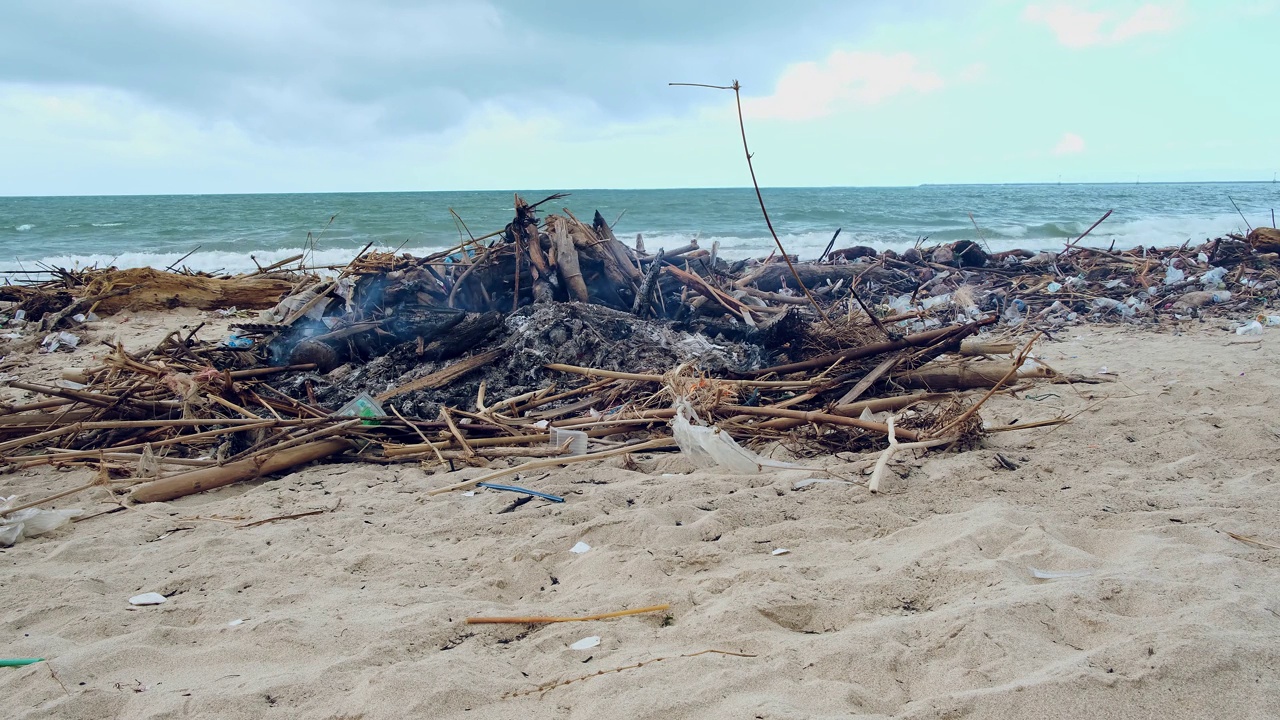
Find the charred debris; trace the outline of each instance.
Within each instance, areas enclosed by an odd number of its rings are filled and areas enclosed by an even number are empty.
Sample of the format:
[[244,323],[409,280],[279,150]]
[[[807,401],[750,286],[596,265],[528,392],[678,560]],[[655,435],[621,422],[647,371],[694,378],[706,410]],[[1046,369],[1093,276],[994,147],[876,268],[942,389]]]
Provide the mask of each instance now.
[[[548,214],[539,209],[564,198],[557,194],[532,204],[515,198],[515,216],[505,229],[426,257],[369,251],[325,275],[273,266],[240,276],[107,269],[67,273],[0,287],[10,317],[49,333],[71,331],[86,313],[190,304],[207,309],[262,308],[257,317],[234,325],[235,336],[208,341],[179,331],[144,353],[111,346],[93,367],[71,372],[57,385],[9,380],[33,401],[0,408],[0,459],[9,469],[88,464],[101,470],[95,486],[128,491],[138,501],[166,500],[317,461],[490,465],[492,478],[529,469],[638,452],[682,449],[692,462],[746,470],[767,456],[799,461],[818,454],[971,446],[986,432],[976,410],[996,392],[1016,392],[1034,383],[1067,380],[1032,354],[1032,343],[1064,326],[1085,322],[1173,323],[1216,314],[1248,318],[1270,307],[1276,294],[1280,233],[1265,228],[1192,246],[1104,250],[1071,243],[1060,252],[991,251],[978,241],[918,247],[899,253],[857,246],[827,251],[818,261],[728,260],[698,243],[648,252],[641,237],[624,244],[598,211],[588,224],[566,210]],[[746,465],[698,450],[702,441],[737,446]],[[707,431],[719,439],[691,441],[689,428]],[[1065,420],[1050,418],[1012,428],[1040,427]]]

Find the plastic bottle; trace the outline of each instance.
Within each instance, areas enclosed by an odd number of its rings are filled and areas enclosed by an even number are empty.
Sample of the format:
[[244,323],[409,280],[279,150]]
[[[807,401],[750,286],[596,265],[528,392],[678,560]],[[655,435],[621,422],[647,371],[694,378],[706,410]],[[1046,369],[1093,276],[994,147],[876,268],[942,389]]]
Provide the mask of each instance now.
[[1135,313],[1134,309],[1123,303],[1109,298],[1096,298],[1093,302],[1093,308],[1097,311],[1104,314],[1113,311],[1125,317],[1132,317]]

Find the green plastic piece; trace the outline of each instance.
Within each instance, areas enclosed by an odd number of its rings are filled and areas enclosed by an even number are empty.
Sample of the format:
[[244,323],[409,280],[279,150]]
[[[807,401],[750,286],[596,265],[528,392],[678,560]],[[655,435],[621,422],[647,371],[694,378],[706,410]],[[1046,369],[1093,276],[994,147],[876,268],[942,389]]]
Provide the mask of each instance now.
[[0,667],[21,667],[44,661],[44,658],[7,658],[9,659],[0,658]]

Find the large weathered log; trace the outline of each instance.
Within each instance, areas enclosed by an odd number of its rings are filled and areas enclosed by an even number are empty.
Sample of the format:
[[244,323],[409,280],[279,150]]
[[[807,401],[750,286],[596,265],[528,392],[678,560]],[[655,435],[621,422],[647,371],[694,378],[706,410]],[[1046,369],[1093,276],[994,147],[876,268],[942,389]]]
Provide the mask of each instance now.
[[603,239],[605,248],[613,257],[617,264],[633,283],[639,283],[643,276],[633,257],[633,253],[622,243],[616,237],[608,224],[597,209],[593,221],[593,228],[597,235]]
[[532,266],[533,290],[534,301],[538,303],[553,302],[553,290],[549,282],[552,271],[550,263],[541,246],[541,235],[537,227],[538,223],[533,208],[517,195],[515,199],[516,216],[511,227],[512,235],[509,239],[515,243],[518,252],[526,253]]
[[398,387],[379,394],[376,399],[380,402],[414,391],[439,388],[501,358],[507,352],[503,349],[499,348],[477,354]]
[[139,310],[162,310],[185,307],[207,310],[235,307],[247,309],[268,309],[274,307],[281,297],[294,289],[288,281],[259,277],[245,277],[224,279],[164,272],[150,268],[135,268],[103,273],[92,281],[83,291],[83,295],[105,295],[117,289],[128,288],[127,293],[104,298],[95,309],[100,314],[111,314],[124,309]]
[[981,327],[996,322],[998,316],[992,315],[960,327],[946,327],[907,336],[899,340],[870,344],[795,363],[758,370],[750,374],[757,377],[768,374],[776,374],[783,375],[827,366],[841,360],[846,361],[869,357],[910,347],[929,346],[947,335],[953,335],[957,346],[963,337],[977,332]]
[[[796,264],[795,269],[806,286],[812,289],[829,281],[833,283],[844,280],[846,288],[856,278],[868,271],[869,267],[863,264],[830,265]],[[795,281],[794,277],[786,265],[781,263],[771,263],[752,275],[752,284],[761,291],[776,292],[785,286],[794,289]]]
[[[892,380],[903,387],[924,389],[932,391],[972,389],[994,387],[1004,379],[1010,377],[1012,366],[1006,362],[987,362],[985,363],[960,363],[948,365],[927,365],[917,370],[894,375]],[[1021,367],[1012,378],[1021,379],[1046,379],[1054,377],[1054,372],[1043,366]]]
[[589,259],[600,266],[603,276],[603,282],[596,281],[594,288],[597,302],[619,309],[629,309],[634,299],[635,287],[640,278],[633,279],[627,270],[634,270],[627,258],[623,257],[626,262],[625,267],[609,249],[607,240],[597,235],[595,230],[579,221],[571,216],[569,222],[569,233],[582,258]]
[[1255,251],[1267,253],[1280,253],[1280,230],[1273,228],[1259,227],[1251,231],[1247,236],[1247,240]]
[[458,356],[489,341],[493,333],[503,324],[504,314],[498,311],[484,313],[469,313],[458,323],[424,347],[421,356],[424,360],[441,360]]
[[643,317],[651,301],[654,288],[661,270],[664,253],[660,250],[643,279],[632,306],[632,314]]
[[552,216],[547,219],[547,225],[554,250],[557,270],[573,298],[582,302],[589,302],[590,298],[581,271],[576,247],[570,235],[567,219],[557,216]]

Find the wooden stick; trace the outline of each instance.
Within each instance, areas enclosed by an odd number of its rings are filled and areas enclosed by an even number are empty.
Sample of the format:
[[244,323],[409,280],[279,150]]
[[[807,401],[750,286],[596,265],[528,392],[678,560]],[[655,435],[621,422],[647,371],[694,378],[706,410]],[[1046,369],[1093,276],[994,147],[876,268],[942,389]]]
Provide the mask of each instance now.
[[95,480],[94,482],[81,486],[34,501],[0,511],[0,517],[16,512],[34,507],[75,494],[102,484],[101,480]]
[[886,424],[890,430],[888,437],[889,445],[881,454],[877,461],[867,488],[872,493],[878,493],[880,484],[887,467],[889,461],[896,452],[901,450],[922,449],[934,447],[952,443],[960,438],[955,437],[943,438],[902,444],[897,442],[896,433],[894,429],[894,417],[890,416]]
[[994,323],[998,319],[994,314],[981,319],[963,326],[941,328],[907,336],[897,341],[889,341],[862,346],[804,361],[755,371],[749,374],[759,377],[768,374],[776,374],[783,375],[827,366],[839,360],[852,360],[881,354],[915,346],[930,345],[950,333],[973,334],[982,326]]
[[976,403],[965,412],[936,433],[937,435],[941,435],[953,429],[969,419],[986,401],[990,399],[1000,387],[1012,377],[1016,375],[1024,362],[1032,347],[1043,333],[1037,332],[1027,343],[1017,356],[1008,372]]
[[[873,412],[896,411],[917,403],[938,401],[950,395],[945,393],[921,393],[887,398],[879,398],[833,407],[828,412],[835,415],[850,417],[859,416],[865,409]],[[763,422],[756,426],[757,429],[784,430],[805,424],[804,420],[781,418]]]
[[540,624],[593,621],[670,610],[670,604],[662,604],[653,606],[586,616],[572,616],[568,617],[542,616],[492,617],[473,617],[465,619],[466,624]]
[[[195,440],[215,437],[232,433],[264,428],[275,426],[278,422],[272,420],[237,426],[231,428],[212,430],[150,443],[137,443],[121,446],[85,451],[71,451],[58,455],[56,459],[63,460],[79,457],[94,458],[102,450],[109,450],[118,452],[130,450],[141,450],[148,444],[155,448],[185,443]],[[4,457],[0,460],[23,462],[25,467],[32,461],[42,460],[46,461],[50,456],[32,456]],[[35,465],[47,464],[47,462],[34,462]]]
[[376,399],[380,402],[414,391],[426,389],[438,389],[465,375],[479,368],[494,362],[506,353],[505,349],[499,348],[477,354],[454,363],[434,372],[415,380],[377,395]]
[[903,359],[901,355],[892,355],[877,366],[863,377],[859,382],[837,401],[837,405],[844,405],[854,402],[859,397],[886,373],[894,368]]
[[453,421],[446,407],[442,405],[440,408],[440,416],[448,427],[450,432],[458,443],[465,455],[469,457],[474,456],[474,451]]
[[[581,375],[594,378],[607,378],[645,382],[662,383],[666,379],[661,375],[629,373],[595,369],[557,363],[545,365],[546,369]],[[710,382],[740,387],[775,388],[803,388],[810,387],[814,382],[809,380],[791,381],[767,381],[735,380],[715,378],[708,378]]]
[[563,458],[555,458],[544,460],[537,460],[489,473],[480,477],[426,492],[430,496],[473,488],[482,482],[488,482],[509,475],[546,467],[552,467],[572,463],[603,459],[645,450],[668,449],[677,446],[673,438],[658,439],[599,452]]
[[[799,420],[806,423],[824,423],[852,427],[888,435],[891,431],[889,426],[879,423],[861,420],[856,418],[830,414],[817,411],[800,411],[777,408],[724,405],[717,407],[725,411],[745,415],[751,415],[775,418],[787,418]],[[910,440],[917,440],[917,434],[913,431],[899,429],[898,433]]]

